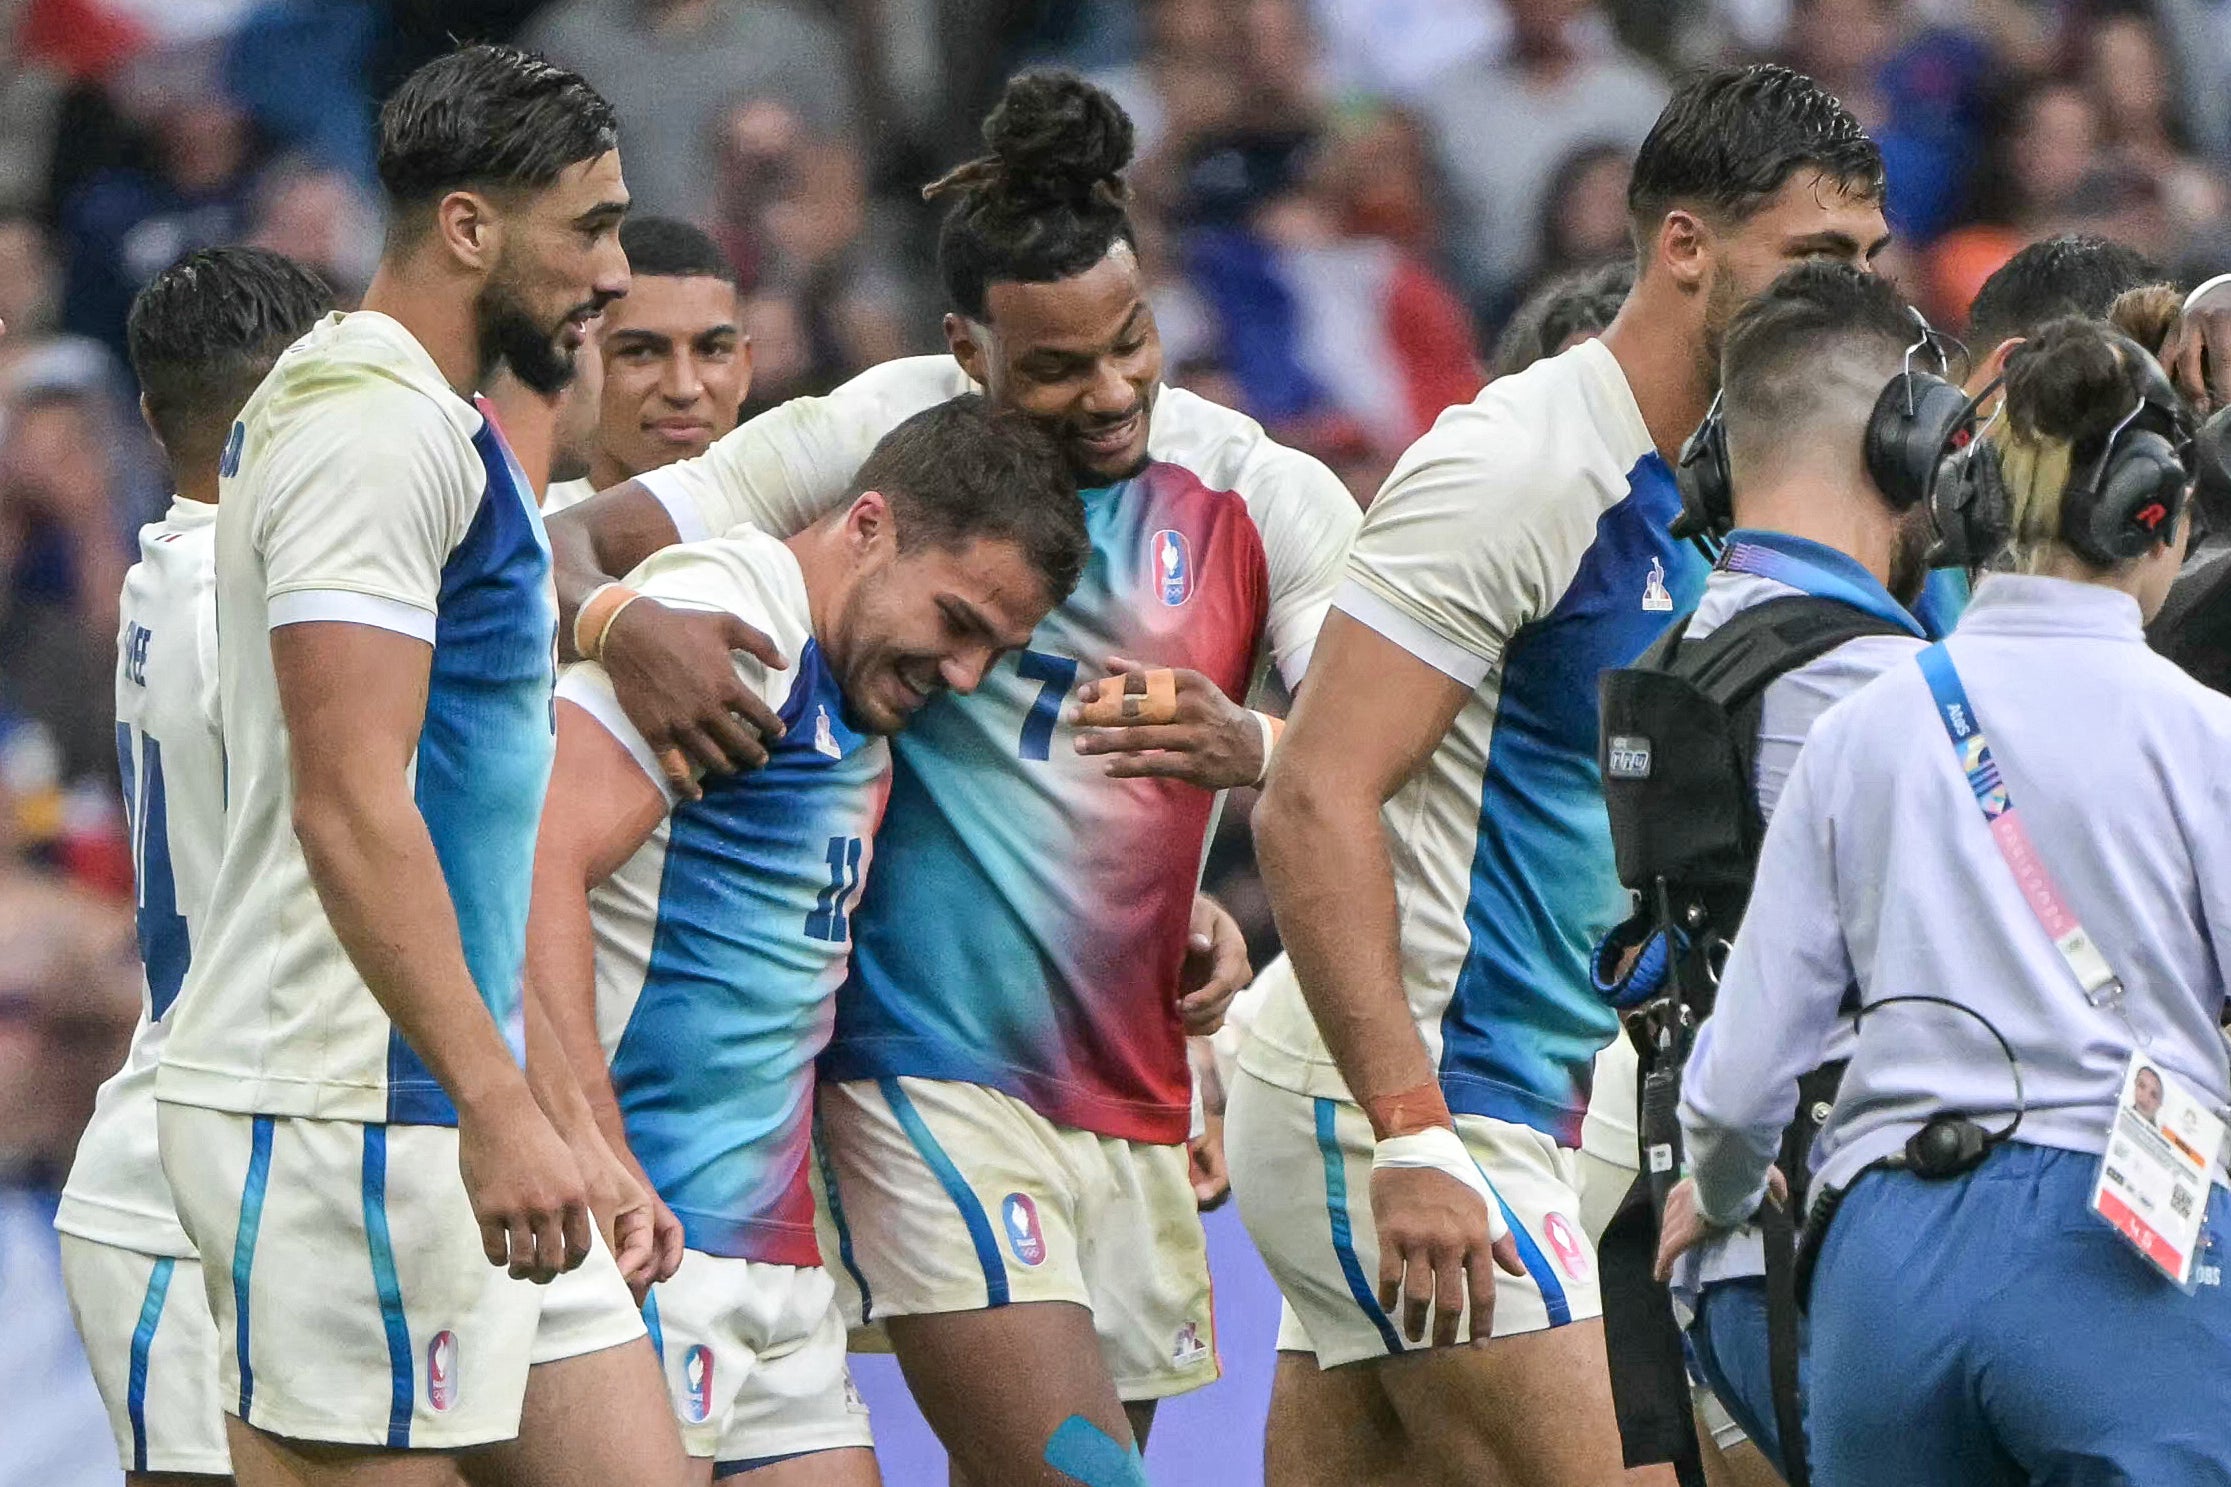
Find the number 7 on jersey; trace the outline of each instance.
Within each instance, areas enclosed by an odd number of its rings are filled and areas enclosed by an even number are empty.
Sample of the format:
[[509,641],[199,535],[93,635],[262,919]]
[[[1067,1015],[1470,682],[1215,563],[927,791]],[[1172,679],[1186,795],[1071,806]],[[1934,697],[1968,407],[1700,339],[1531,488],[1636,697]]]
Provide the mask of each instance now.
[[1079,663],[1075,660],[1034,651],[1018,652],[1016,667],[1019,677],[1043,683],[1041,690],[1025,717],[1020,735],[1019,756],[1027,760],[1045,760],[1050,757],[1051,741],[1062,703],[1074,685]]

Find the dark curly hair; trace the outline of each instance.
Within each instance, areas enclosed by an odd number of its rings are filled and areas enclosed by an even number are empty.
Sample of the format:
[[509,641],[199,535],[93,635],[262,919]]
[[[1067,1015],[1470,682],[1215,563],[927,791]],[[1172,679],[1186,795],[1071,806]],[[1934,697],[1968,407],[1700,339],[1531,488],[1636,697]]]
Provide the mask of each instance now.
[[981,129],[989,154],[967,162],[923,189],[925,200],[953,199],[938,240],[939,270],[951,305],[960,313],[981,319],[987,286],[996,282],[1049,283],[1082,273],[1103,258],[1114,244],[1137,242],[1126,208],[1129,192],[1120,174],[1134,156],[1134,131],[1130,118],[1109,94],[1070,73],[1039,71],[1014,77]]

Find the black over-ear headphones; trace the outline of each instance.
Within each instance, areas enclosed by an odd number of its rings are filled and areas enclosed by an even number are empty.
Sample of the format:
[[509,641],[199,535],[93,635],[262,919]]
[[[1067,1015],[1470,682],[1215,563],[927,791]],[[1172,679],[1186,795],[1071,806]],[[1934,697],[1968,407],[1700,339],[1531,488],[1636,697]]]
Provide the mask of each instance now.
[[[1950,364],[1950,339],[1933,329],[1918,311],[1912,311],[1920,336],[1906,349],[1904,366],[1879,395],[1862,436],[1865,465],[1871,479],[1896,511],[1907,510],[1925,500],[1949,430],[1967,402],[1964,392],[1940,375]],[[1683,510],[1669,528],[1676,539],[1721,535],[1733,527],[1732,490],[1722,396],[1716,395],[1703,421],[1682,446],[1676,477]],[[1938,363],[1936,373],[1914,369],[1914,357],[1925,351]]]
[[[1885,385],[1874,406],[1863,436],[1864,463],[1870,477],[1894,510],[1904,512],[1926,501],[1948,436],[1970,403],[1963,389],[1943,376],[1951,364],[1950,341],[1932,328],[1917,310],[1913,312],[1921,337],[1906,349],[1903,369]],[[1935,372],[1916,370],[1913,363],[1916,352],[1928,351],[1938,364]]]
[[[2136,402],[2107,433],[2095,458],[2071,474],[2062,498],[2060,536],[2083,558],[2104,568],[2143,554],[2170,534],[2186,505],[2191,480],[2192,422],[2188,408],[2153,356],[2124,334],[2108,332],[2139,383]],[[1929,501],[1938,536],[1927,557],[1932,566],[1976,565],[1992,557],[2011,535],[2011,502],[2004,487],[1996,448],[1978,436],[1977,409],[2004,383],[2003,373],[1962,406],[1945,436]],[[2022,346],[2011,357],[2028,354]]]
[[1669,526],[1669,533],[1678,541],[1721,537],[1733,527],[1732,488],[1724,418],[1724,394],[1716,392],[1702,422],[1686,439],[1680,452],[1675,475],[1682,509]]

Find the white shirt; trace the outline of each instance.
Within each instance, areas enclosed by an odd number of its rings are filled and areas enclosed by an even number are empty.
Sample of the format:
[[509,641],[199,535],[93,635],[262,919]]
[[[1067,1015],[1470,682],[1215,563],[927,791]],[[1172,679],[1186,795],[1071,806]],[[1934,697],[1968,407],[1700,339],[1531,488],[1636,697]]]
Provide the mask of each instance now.
[[475,986],[518,1051],[520,974],[533,843],[548,775],[555,625],[548,552],[530,488],[493,424],[451,390],[432,358],[400,324],[373,311],[325,319],[284,354],[241,412],[223,461],[216,563],[222,718],[227,747],[227,822],[205,942],[197,948],[157,1076],[159,1098],[241,1112],[347,1120],[451,1123],[446,1096],[372,996],[327,919],[294,830],[290,749],[271,653],[271,631],[302,621],[338,621],[386,629],[427,642],[433,651],[424,717],[411,772],[415,800],[439,856]]
[[[1595,763],[1597,674],[1636,657],[1702,588],[1703,560],[1665,533],[1679,499],[1615,357],[1594,340],[1487,386],[1472,403],[1451,407],[1403,457],[1367,513],[1334,607],[1472,691],[1440,745],[1381,813],[1395,882],[1405,995],[1453,1110],[1530,1125],[1577,1146],[1590,1064],[1617,1024],[1588,982],[1586,950],[1625,915]],[[1242,1068],[1273,1084],[1319,1098],[1347,1095],[1295,985],[1271,992],[1241,1055]]]
[[[1800,755],[1765,841],[1756,893],[1689,1069],[1681,1117],[1703,1213],[1716,1223],[1742,1219],[1754,1208],[1794,1102],[1795,1078],[1820,1062],[1849,987],[1868,1005],[1906,993],[1948,996],[1990,1019],[2019,1056],[2028,1106],[2018,1139],[2073,1151],[2100,1152],[2133,1041],[2117,1015],[2091,1006],[2022,895],[1979,810],[1918,666],[1900,665],[1820,718]],[[1998,574],[1985,580],[1947,645],[2018,813],[2063,896],[2127,986],[2126,1015],[2150,1037],[2152,1056],[2219,1106],[2226,1096],[2222,967],[2231,956],[2231,782],[2210,763],[2231,756],[2231,700],[2207,691],[2145,646],[2135,602],[2104,586]],[[1974,1020],[1952,1010],[1904,1003],[1868,1015],[1815,1157],[1816,1182],[1840,1188],[1943,1110],[2000,1124],[2013,1113],[2012,1076],[1998,1047]]]
[[193,948],[205,931],[224,824],[224,747],[219,725],[215,582],[216,506],[176,497],[162,520],[141,530],[140,555],[123,586],[115,685],[120,767],[131,831],[140,947],[146,976],[142,1015],[122,1068],[102,1086],[55,1217],[58,1228],[79,1237],[155,1255],[192,1256],[196,1252],[179,1224],[157,1151],[154,1083],[172,1005],[182,987]]

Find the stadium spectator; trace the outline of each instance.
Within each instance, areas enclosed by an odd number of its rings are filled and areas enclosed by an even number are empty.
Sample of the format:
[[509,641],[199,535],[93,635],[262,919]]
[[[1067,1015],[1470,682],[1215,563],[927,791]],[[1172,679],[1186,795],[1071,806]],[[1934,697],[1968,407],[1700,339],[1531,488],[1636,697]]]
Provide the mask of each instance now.
[[1475,301],[1509,295],[1533,267],[1532,229],[1556,164],[1581,145],[1608,142],[1631,152],[1641,141],[1668,95],[1665,82],[1650,66],[1618,44],[1595,0],[1509,0],[1511,35],[1507,54],[1493,65],[1456,68],[1440,74],[1419,91],[1415,104],[1434,136],[1441,168],[1450,184],[1453,248]]
[[819,136],[839,136],[855,126],[854,89],[840,36],[814,8],[784,0],[560,0],[526,26],[524,44],[583,74],[618,110],[627,141],[628,182],[637,210],[701,220],[708,207],[707,188],[720,167],[724,112],[747,100],[774,100],[784,105]]
[[181,82],[178,95],[161,98],[146,110],[152,165],[115,167],[93,174],[64,201],[59,212],[59,250],[64,269],[63,323],[68,329],[100,341],[121,357],[123,325],[133,294],[159,270],[193,248],[239,241],[247,226],[257,143],[247,113],[219,90]]
[[1571,153],[1555,167],[1544,192],[1534,254],[1537,282],[1616,261],[1631,262],[1633,250],[1626,201],[1632,151],[1616,145],[1590,143]]

